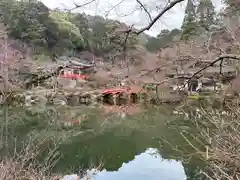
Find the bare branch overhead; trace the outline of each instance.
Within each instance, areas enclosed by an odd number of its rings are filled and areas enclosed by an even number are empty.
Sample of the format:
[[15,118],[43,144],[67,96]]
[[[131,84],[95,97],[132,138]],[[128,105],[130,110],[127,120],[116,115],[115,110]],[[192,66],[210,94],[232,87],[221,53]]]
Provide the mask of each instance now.
[[[143,28],[138,31],[137,31],[132,32],[138,35],[147,30],[150,30],[153,25],[169,10],[171,9],[177,4],[184,1],[185,0],[175,0],[173,1],[168,3],[168,5],[160,12],[158,14],[149,24],[149,25]],[[128,31],[130,32],[129,29]]]
[[122,0],[120,1],[114,5],[106,12],[105,16],[108,16],[110,12],[118,6],[126,0]]
[[145,5],[143,5],[143,4],[140,0],[136,0],[136,1],[140,6],[147,14],[150,20],[150,21],[154,21],[153,20],[150,13],[147,9]]
[[[173,7],[179,3],[183,2],[185,0],[177,0],[169,1],[165,7],[159,12],[155,18],[152,18],[151,14],[150,13],[147,9],[147,8],[140,0],[136,0],[136,1],[145,12],[148,16],[151,22],[145,27],[139,30],[135,31],[132,27],[128,29],[123,31],[125,33],[133,33],[137,35],[138,35],[147,30],[150,30],[153,25],[168,11],[173,8]],[[70,11],[86,6],[96,1],[97,0],[89,0],[89,1],[82,4],[78,4],[77,2],[74,2],[75,7],[73,7]],[[121,0],[109,10],[107,11],[106,15],[108,15],[110,11],[111,11],[125,1],[126,0]]]
[[74,1],[74,6],[76,6],[71,9],[69,10],[71,11],[76,9],[81,8],[90,4],[96,1],[97,0],[91,0],[82,4],[78,4],[78,3]]

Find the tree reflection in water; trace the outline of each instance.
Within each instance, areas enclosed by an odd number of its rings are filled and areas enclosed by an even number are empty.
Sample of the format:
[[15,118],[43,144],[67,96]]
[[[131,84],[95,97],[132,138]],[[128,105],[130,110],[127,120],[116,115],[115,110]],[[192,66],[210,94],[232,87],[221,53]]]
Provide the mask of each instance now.
[[[59,159],[53,168],[52,172],[62,173],[77,172],[81,169],[88,169],[91,165],[94,167],[103,164],[102,168],[108,171],[117,171],[123,164],[133,160],[135,156],[140,154],[150,147],[159,149],[163,159],[178,159],[183,160],[189,154],[194,152],[179,134],[182,130],[183,124],[176,123],[176,118],[171,116],[172,112],[171,107],[162,107],[154,108],[142,107],[146,111],[135,114],[134,116],[128,115],[125,121],[116,120],[117,116],[108,116],[99,109],[90,108],[86,106],[68,108],[64,107],[47,107],[40,112],[33,112],[29,110],[14,107],[9,109],[8,113],[10,118],[8,124],[8,153],[14,152],[17,146],[19,150],[22,148],[22,142],[28,142],[31,134],[38,133],[40,137],[45,137],[49,140],[41,146],[47,148],[41,156],[45,156],[51,146],[52,139],[59,143],[58,147],[55,151],[59,154]],[[74,126],[69,129],[63,129],[59,124],[59,120],[65,118],[69,118],[69,111],[72,116],[86,115],[88,120],[84,121],[78,126]],[[193,157],[190,163],[184,164],[185,170],[187,175],[192,173],[196,168],[199,163]]]

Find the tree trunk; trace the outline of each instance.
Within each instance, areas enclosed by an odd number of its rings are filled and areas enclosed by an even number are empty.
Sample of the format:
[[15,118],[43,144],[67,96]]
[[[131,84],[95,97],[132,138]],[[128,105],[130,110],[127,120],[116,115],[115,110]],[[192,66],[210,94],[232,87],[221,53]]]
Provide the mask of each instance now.
[[5,34],[4,39],[4,58],[2,64],[3,62],[2,66],[3,64],[2,69],[3,67],[2,71],[4,76],[4,90],[7,90],[8,88],[8,66],[7,57],[8,53],[7,55],[8,51],[8,39],[7,34]]

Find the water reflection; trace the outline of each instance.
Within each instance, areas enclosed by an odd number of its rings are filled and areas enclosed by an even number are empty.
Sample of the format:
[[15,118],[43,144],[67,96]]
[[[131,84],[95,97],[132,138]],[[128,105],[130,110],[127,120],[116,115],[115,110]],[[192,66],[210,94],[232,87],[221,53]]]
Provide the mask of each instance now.
[[186,180],[186,177],[183,166],[182,166],[181,162],[173,160],[164,160],[161,156],[157,151],[156,149],[148,149],[143,153],[139,155],[135,156],[134,160],[131,161],[127,163],[123,163],[122,167],[117,170],[119,171],[112,171],[112,172],[104,170],[104,171],[97,173],[98,174],[93,177],[94,180],[124,180],[128,179],[130,180],[134,179],[141,180],[160,180],[158,179],[165,180]]
[[[90,167],[98,167],[99,164],[103,164],[105,170],[96,176],[97,180],[105,179],[114,180],[130,178],[137,179],[180,179],[186,179],[181,162],[162,160],[165,159],[175,159],[184,158],[189,159],[188,154],[193,154],[194,150],[180,135],[181,131],[194,132],[193,128],[187,128],[186,123],[182,118],[178,119],[174,116],[171,116],[172,112],[171,107],[142,107],[146,111],[127,116],[123,122],[117,116],[108,115],[99,108],[96,109],[83,106],[79,107],[52,107],[50,106],[40,112],[38,111],[29,110],[13,107],[8,107],[8,113],[9,117],[8,121],[3,120],[2,125],[7,141],[8,146],[4,152],[0,151],[0,155],[14,154],[16,149],[20,149],[24,147],[24,142],[29,144],[33,134],[37,134],[36,139],[44,140],[40,147],[46,150],[43,155],[39,155],[41,161],[49,151],[51,151],[52,145],[57,144],[56,152],[58,160],[51,171],[55,173],[78,173],[79,169],[87,170]],[[88,119],[77,125],[75,124],[71,127],[63,128],[60,122],[68,120],[76,120],[84,115]],[[155,153],[156,157],[150,154],[151,150],[141,154],[147,147],[151,147],[160,149],[161,155]],[[184,163],[184,167],[187,175],[192,177],[193,172],[196,168],[190,164],[188,168]],[[196,141],[193,145],[199,146]],[[192,142],[194,138],[188,137]],[[4,116],[0,110],[0,115]],[[195,162],[194,158],[190,159]]]

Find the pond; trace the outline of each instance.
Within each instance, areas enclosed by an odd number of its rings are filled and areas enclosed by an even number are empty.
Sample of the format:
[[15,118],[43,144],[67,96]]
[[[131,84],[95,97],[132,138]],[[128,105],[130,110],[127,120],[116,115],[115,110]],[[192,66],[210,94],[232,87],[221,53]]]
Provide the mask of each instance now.
[[93,177],[94,180],[122,180],[131,179],[146,180],[146,179],[153,180],[159,180],[160,177],[161,179],[162,180],[185,180],[186,178],[185,172],[181,162],[173,160],[164,160],[159,153],[157,149],[148,148],[145,152],[135,156],[134,160],[122,164],[122,166],[116,171],[108,171],[104,170],[98,173],[94,176]]
[[[85,170],[98,167],[99,173],[93,177],[97,180],[106,179],[114,179],[118,180],[125,179],[146,179],[153,180],[161,178],[162,180],[167,179],[185,180],[187,176],[190,178],[197,175],[196,170],[203,164],[194,157],[189,158],[188,154],[193,154],[195,150],[181,137],[179,132],[183,130],[193,131],[180,120],[173,116],[171,107],[144,107],[145,111],[134,115],[126,115],[124,118],[113,113],[106,115],[102,109],[87,106],[75,107],[62,107],[50,106],[48,107],[32,107],[29,109],[18,107],[6,107],[1,109],[2,125],[2,133],[1,138],[7,142],[1,152],[2,156],[13,155],[15,150],[26,149],[26,145],[41,148],[41,152],[38,159],[45,164],[51,164],[51,172],[55,173],[66,174],[73,173],[80,174]],[[88,119],[76,124],[65,127],[63,121],[78,119],[83,114]]]

